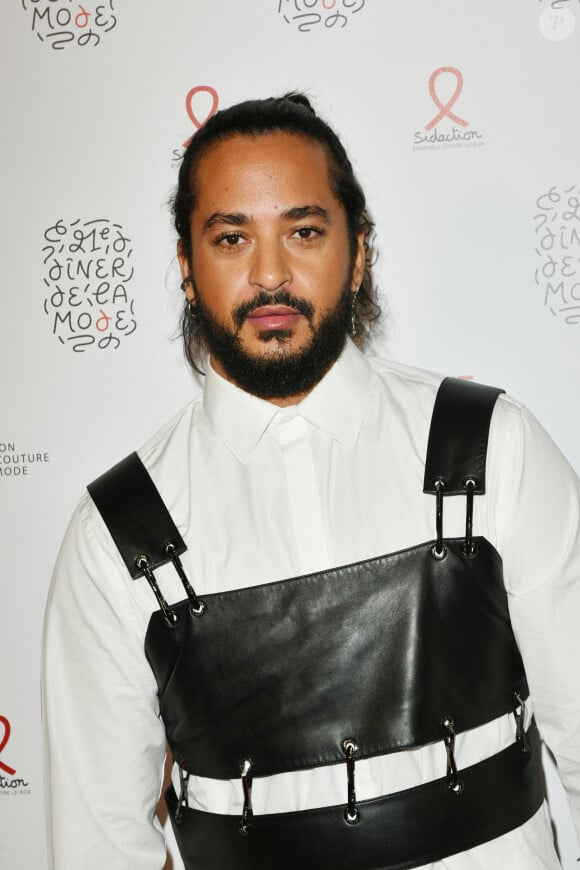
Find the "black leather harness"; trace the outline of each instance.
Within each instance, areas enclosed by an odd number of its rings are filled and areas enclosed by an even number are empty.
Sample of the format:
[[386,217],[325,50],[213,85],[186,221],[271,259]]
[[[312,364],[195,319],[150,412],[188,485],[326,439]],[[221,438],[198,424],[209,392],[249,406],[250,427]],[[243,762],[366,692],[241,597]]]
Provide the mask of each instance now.
[[[473,496],[485,493],[485,467],[490,419],[499,390],[447,378],[438,392],[429,436],[424,491],[435,495],[437,538],[406,550],[322,572],[199,598],[185,577],[179,556],[186,548],[146,470],[135,453],[88,487],[133,578],[145,575],[160,606],[151,616],[144,648],[158,683],[161,714],[183,786],[179,798],[171,787],[166,796],[186,870],[294,868],[299,867],[353,870],[400,870],[435,861],[493,839],[523,824],[540,807],[543,795],[535,728],[524,731],[524,707],[529,688],[510,622],[500,556],[485,538],[472,536]],[[253,779],[281,772],[307,769],[339,763],[345,767],[345,801],[336,807],[256,816],[251,809]],[[369,801],[356,801],[355,764],[359,760],[440,741],[443,778]],[[458,771],[454,751],[456,735],[513,711],[518,733],[513,745],[474,766]],[[187,782],[190,774],[225,780],[240,778],[240,815],[232,816],[197,811],[187,806]],[[443,538],[443,498],[461,494],[466,498],[466,534],[462,539]],[[158,587],[153,570],[171,560],[184,583],[187,599],[170,607]]]

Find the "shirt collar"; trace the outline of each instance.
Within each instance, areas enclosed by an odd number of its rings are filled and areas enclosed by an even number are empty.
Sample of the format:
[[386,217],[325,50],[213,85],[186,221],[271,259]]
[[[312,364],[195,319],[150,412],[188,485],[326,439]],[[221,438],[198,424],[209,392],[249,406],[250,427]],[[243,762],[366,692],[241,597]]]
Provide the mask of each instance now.
[[261,438],[278,414],[287,415],[289,411],[300,415],[315,427],[325,432],[333,438],[349,445],[353,445],[359,433],[368,399],[372,371],[368,362],[351,340],[347,339],[344,350],[339,358],[315,388],[299,404],[284,409],[244,391],[217,374],[208,361],[203,398],[203,405],[208,418],[217,435],[242,462],[247,462]]

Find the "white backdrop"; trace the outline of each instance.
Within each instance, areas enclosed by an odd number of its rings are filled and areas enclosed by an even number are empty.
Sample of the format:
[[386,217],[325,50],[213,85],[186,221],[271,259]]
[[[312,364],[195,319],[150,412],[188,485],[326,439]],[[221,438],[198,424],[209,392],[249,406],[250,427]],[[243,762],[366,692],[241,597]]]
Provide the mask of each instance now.
[[[84,484],[139,445],[198,389],[173,338],[181,300],[167,203],[183,144],[214,107],[301,88],[342,135],[366,190],[376,226],[379,255],[376,272],[390,314],[378,352],[413,364],[502,386],[531,407],[576,467],[580,469],[580,352],[580,118],[576,105],[580,71],[580,4],[574,0],[415,0],[411,3],[376,0],[244,0],[3,0],[0,21],[2,104],[2,257],[0,462],[2,627],[0,634],[0,866],[17,870],[45,869],[38,671],[43,608],[55,555],[67,521]],[[564,867],[572,870],[580,853],[556,777],[549,766],[548,783]]]

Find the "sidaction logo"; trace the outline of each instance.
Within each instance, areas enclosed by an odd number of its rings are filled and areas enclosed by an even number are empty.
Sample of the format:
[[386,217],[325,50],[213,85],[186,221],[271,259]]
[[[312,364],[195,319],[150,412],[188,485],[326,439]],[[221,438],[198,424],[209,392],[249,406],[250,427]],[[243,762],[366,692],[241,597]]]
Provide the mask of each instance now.
[[68,223],[61,219],[44,231],[43,255],[45,295],[43,307],[51,331],[61,344],[69,347],[76,352],[91,350],[114,350],[136,330],[135,305],[130,292],[130,285],[133,275],[131,240],[120,224],[104,218],[82,221],[78,218]]
[[36,34],[39,40],[57,50],[62,50],[69,45],[76,45],[82,47],[99,45],[103,36],[116,26],[117,20],[114,10],[113,0],[85,0],[81,3],[76,0],[21,0],[22,6],[29,13],[32,32]]
[[[485,144],[483,134],[472,127],[470,121],[455,109],[463,91],[464,81],[461,71],[455,67],[450,66],[438,68],[432,72],[428,84],[428,91],[436,110],[435,114],[425,123],[423,129],[414,133],[413,150],[417,151],[480,146]],[[441,99],[441,93],[447,95]],[[449,90],[450,84],[453,90]]]
[[217,112],[219,105],[219,99],[217,91],[213,87],[206,85],[197,85],[190,89],[186,97],[185,105],[188,116],[196,130],[193,135],[183,143],[183,147],[187,148],[196,131],[202,128],[207,121]]
[[179,162],[183,156],[184,151],[189,145],[193,137],[218,110],[219,106],[219,95],[215,88],[209,85],[196,85],[188,91],[185,100],[185,109],[188,117],[193,127],[193,133],[183,142],[182,147],[173,150],[172,158],[174,162]]
[[580,325],[580,188],[577,184],[561,188],[555,185],[536,198],[536,212],[534,216],[535,230],[535,253],[539,258],[534,277],[545,307],[555,317],[570,325]]
[[[17,772],[15,768],[10,765],[5,761],[0,759],[0,795],[16,796],[17,795],[26,795],[31,793],[29,783],[21,777],[16,776]],[[7,717],[0,715],[0,756],[10,740],[11,728],[10,722]]]
[[366,0],[278,0],[278,14],[282,16],[285,22],[294,26],[299,32],[308,32],[319,28],[334,29],[341,29],[347,26],[355,15],[363,10],[366,4]]

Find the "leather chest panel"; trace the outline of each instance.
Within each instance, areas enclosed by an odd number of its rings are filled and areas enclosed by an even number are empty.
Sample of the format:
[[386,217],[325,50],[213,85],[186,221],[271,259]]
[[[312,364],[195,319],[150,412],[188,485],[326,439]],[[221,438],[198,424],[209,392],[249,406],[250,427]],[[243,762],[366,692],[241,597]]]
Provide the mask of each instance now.
[[208,608],[201,618],[190,615],[187,602],[176,605],[179,623],[169,628],[159,611],[151,616],[144,647],[158,683],[161,709],[173,754],[194,774],[225,779],[239,777],[241,758],[252,758],[256,777],[344,761],[343,738],[355,737],[360,759],[442,739],[441,718],[452,716],[457,733],[491,720],[514,708],[514,689],[527,696],[524,672],[510,624],[500,556],[484,538],[476,538],[477,554],[469,558],[462,553],[463,539],[445,540],[449,555],[442,561],[433,560],[430,543],[368,561],[290,580],[203,597]]

